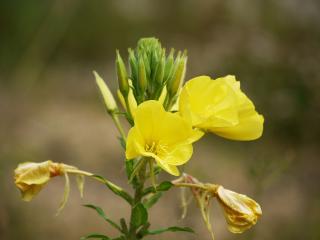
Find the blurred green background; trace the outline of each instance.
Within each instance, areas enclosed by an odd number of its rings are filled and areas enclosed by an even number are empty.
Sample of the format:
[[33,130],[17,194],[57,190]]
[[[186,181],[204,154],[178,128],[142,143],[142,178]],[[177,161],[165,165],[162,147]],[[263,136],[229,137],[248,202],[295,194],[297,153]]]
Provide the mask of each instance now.
[[[123,186],[127,185],[123,168],[123,154],[116,138],[117,132],[110,119],[106,114],[94,82],[92,70],[97,70],[115,92],[117,86],[114,66],[115,48],[124,56],[128,47],[134,47],[140,37],[156,36],[166,48],[187,49],[189,57],[187,79],[202,74],[216,77],[234,73],[241,82],[242,88],[254,102],[258,111],[265,116],[265,130],[262,138],[252,142],[235,142],[209,135],[196,144],[193,158],[185,167],[186,171],[204,181],[218,183],[230,189],[251,196],[262,205],[263,216],[254,228],[241,235],[234,235],[228,232],[221,210],[213,203],[212,217],[217,239],[239,240],[260,239],[320,239],[320,194],[319,190],[320,116],[320,2],[316,0],[251,0],[205,0],[201,1],[183,0],[95,0],[43,1],[1,0],[0,6],[0,240],[78,239],[89,232],[98,232],[113,235],[114,231],[92,211],[80,205],[86,203],[101,205],[109,216],[117,220],[122,216],[128,216],[128,206],[99,184],[88,180],[86,184],[85,197],[81,200],[74,184],[68,204],[59,217],[53,217],[63,193],[63,179],[56,178],[30,203],[22,202],[13,182],[13,171],[19,162],[52,160],[67,163],[104,176]],[[198,234],[165,234],[153,239],[210,239],[195,204],[191,203],[187,219],[179,220],[181,211],[178,190],[171,190],[150,213],[154,228],[177,224],[194,228]],[[172,179],[169,175],[163,174],[163,178]]]

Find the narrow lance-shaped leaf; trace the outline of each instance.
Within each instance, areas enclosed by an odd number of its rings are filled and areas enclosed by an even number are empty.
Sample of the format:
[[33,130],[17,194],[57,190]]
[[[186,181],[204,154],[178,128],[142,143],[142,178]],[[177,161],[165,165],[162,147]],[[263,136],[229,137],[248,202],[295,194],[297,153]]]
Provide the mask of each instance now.
[[107,217],[102,209],[102,208],[99,207],[91,204],[85,204],[87,205],[83,205],[83,206],[93,209],[97,212],[100,217],[101,217],[106,221],[112,226],[121,232],[122,232],[122,231],[119,225],[117,224]]
[[110,240],[112,239],[108,237],[108,236],[97,233],[92,233],[88,235],[80,238],[81,240],[92,239],[108,240]]
[[156,191],[153,186],[151,187],[146,188],[143,193],[143,195],[146,195],[153,192],[162,191],[162,192],[164,191],[168,191],[173,185],[172,183],[168,181],[165,181],[161,183],[156,187]]
[[162,196],[162,192],[157,192],[155,193],[145,201],[144,206],[148,209],[152,207],[161,197]]
[[147,235],[155,235],[160,234],[166,232],[185,232],[194,233],[193,229],[192,229],[188,227],[182,227],[175,226],[166,228],[154,230],[149,230],[144,234]]
[[123,189],[122,188],[107,180],[101,176],[97,175],[93,175],[93,177],[102,182],[113,192],[117,195],[121,197],[125,200],[131,205],[133,201],[132,197]]

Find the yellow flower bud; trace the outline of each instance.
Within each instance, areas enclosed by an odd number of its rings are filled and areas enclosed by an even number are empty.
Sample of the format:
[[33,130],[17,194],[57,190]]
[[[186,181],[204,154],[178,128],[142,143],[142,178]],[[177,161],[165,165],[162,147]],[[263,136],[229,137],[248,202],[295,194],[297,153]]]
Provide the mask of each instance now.
[[98,74],[98,73],[94,71],[94,73],[93,71],[96,81],[96,83],[102,95],[108,112],[111,112],[117,109],[117,105],[115,100],[110,90],[104,81]]
[[218,201],[224,209],[224,213],[228,226],[229,231],[233,233],[241,233],[248,229],[254,225],[255,225],[258,219],[262,214],[261,208],[258,203],[253,200],[245,195],[241,194],[225,189],[221,186],[219,186],[216,192]]
[[[128,103],[129,107],[129,113],[127,107],[126,100],[119,89],[117,92],[117,94],[120,102],[123,108],[133,117],[135,116],[135,112],[137,107],[137,102],[134,95],[133,90],[130,88],[127,98]],[[129,85],[132,86],[132,83],[130,79],[129,81]]]
[[64,174],[62,164],[54,163],[51,160],[40,163],[27,162],[25,163],[19,164],[15,171],[15,183],[18,188],[21,192],[23,201],[31,201],[34,196],[38,194],[45,184],[49,182],[52,177]]

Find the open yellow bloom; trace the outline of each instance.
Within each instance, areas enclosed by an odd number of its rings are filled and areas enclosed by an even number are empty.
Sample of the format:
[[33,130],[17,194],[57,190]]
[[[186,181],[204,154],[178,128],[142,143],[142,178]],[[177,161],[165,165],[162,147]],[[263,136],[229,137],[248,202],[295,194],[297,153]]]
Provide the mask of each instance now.
[[153,158],[160,167],[172,175],[179,175],[179,169],[176,167],[185,163],[190,159],[193,152],[192,143],[198,140],[203,134],[201,131],[193,130],[191,124],[177,114],[166,112],[160,102],[152,100],[149,100],[139,105],[136,110],[134,121],[135,126],[131,128],[128,134],[126,150],[126,158],[129,160],[141,156]]
[[245,195],[241,194],[225,189],[221,186],[219,186],[216,193],[219,202],[223,208],[229,231],[233,233],[241,233],[248,229],[254,225],[255,225],[258,219],[262,214],[260,206],[254,200],[250,198]]
[[212,132],[218,135],[229,139],[238,140],[253,140],[258,138],[262,135],[264,118],[255,111],[254,103],[240,90],[240,82],[236,81],[234,76],[229,75],[225,77],[219,78],[214,80],[207,76],[202,76],[192,79],[185,84],[180,95],[179,106],[179,111],[181,115],[192,123],[192,125],[201,129]]

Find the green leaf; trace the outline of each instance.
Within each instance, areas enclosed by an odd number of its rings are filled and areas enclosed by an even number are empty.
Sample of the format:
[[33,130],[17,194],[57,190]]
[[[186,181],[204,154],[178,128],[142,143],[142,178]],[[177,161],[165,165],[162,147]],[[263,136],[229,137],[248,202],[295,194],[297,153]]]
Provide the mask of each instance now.
[[148,199],[147,200],[144,204],[144,206],[148,209],[152,207],[161,197],[163,194],[163,193],[159,191],[160,192],[157,192],[154,194]]
[[113,240],[125,240],[127,239],[123,236],[118,237],[111,239]]
[[159,185],[157,187],[157,191],[167,191],[174,185],[169,181],[165,181],[163,182]]
[[128,233],[128,227],[126,222],[124,218],[122,218],[120,219],[120,223],[122,230],[122,231],[126,236]]
[[112,239],[104,235],[96,233],[91,233],[93,234],[90,234],[86,236],[80,238],[81,240],[92,239],[108,240],[110,240]]
[[160,234],[166,232],[185,232],[194,233],[194,232],[191,228],[187,227],[183,227],[173,226],[174,227],[162,228],[164,229],[150,230],[146,231],[144,235],[155,235]]
[[132,213],[131,220],[131,224],[132,224],[137,228],[141,226],[142,225],[146,224],[148,219],[148,213],[146,209],[142,203],[139,203],[133,208]]
[[122,229],[117,224],[107,217],[102,209],[102,208],[99,207],[91,204],[85,204],[87,205],[82,205],[84,206],[95,210],[99,215],[100,216],[112,226],[121,232],[122,232]]
[[167,191],[174,185],[169,181],[165,181],[161,183],[156,187],[156,191],[153,186],[151,187],[146,188],[143,193],[143,195],[146,195],[150,193],[160,191],[165,192],[163,191]]
[[93,177],[102,182],[113,192],[117,195],[121,197],[125,200],[131,205],[133,201],[132,197],[128,194],[125,190],[109,181],[101,176],[97,175],[93,175]]

